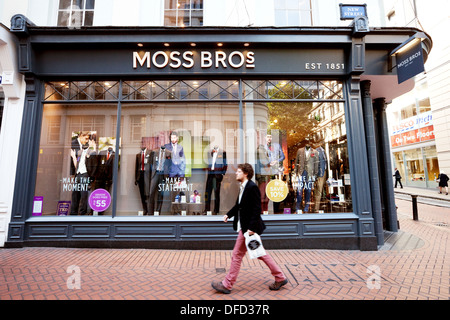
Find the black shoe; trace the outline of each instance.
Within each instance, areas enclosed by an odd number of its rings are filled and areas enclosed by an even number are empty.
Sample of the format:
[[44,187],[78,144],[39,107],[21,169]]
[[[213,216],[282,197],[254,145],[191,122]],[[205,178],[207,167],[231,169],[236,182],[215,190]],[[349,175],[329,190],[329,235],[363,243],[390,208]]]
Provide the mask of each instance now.
[[212,287],[217,291],[225,294],[229,294],[231,291],[223,286],[222,282],[214,281],[211,284]]
[[278,290],[283,286],[288,283],[288,280],[286,279],[284,280],[279,282],[275,282],[270,285],[269,288],[271,290]]

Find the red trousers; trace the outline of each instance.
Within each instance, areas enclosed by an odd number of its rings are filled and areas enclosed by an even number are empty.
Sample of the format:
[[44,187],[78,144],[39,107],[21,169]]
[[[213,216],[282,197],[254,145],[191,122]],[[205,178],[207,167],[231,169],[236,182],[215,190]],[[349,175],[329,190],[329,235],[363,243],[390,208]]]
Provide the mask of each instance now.
[[[246,253],[247,249],[245,243],[245,237],[240,229],[232,254],[232,259],[229,271],[225,278],[222,282],[225,288],[231,290],[233,286],[237,279],[240,269],[242,260]],[[275,281],[279,282],[285,280],[286,278],[280,267],[277,265],[270,255],[266,254],[267,255],[257,258],[264,262],[268,266],[270,270],[272,275],[275,277]]]

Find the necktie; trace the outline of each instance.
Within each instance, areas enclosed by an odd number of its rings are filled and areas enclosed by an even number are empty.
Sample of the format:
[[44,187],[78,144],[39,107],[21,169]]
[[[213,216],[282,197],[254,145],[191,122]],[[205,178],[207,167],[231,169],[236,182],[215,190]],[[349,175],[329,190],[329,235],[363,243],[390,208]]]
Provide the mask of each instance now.
[[107,160],[109,160],[110,156],[110,152],[108,150],[107,156]]
[[141,158],[141,170],[144,171],[144,151],[142,151]]
[[156,170],[160,171],[162,170],[163,158],[164,154],[163,156],[163,151],[161,148],[160,151],[159,156],[158,169]]

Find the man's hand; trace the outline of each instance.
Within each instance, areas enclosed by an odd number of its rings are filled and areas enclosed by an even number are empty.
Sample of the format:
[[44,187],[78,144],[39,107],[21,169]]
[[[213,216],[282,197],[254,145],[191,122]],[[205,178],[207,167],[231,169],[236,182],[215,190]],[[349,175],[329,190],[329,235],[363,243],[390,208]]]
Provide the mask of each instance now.
[[250,230],[248,230],[249,237],[250,236],[254,234],[256,233]]
[[223,216],[223,221],[226,222],[228,221],[228,216],[226,215]]

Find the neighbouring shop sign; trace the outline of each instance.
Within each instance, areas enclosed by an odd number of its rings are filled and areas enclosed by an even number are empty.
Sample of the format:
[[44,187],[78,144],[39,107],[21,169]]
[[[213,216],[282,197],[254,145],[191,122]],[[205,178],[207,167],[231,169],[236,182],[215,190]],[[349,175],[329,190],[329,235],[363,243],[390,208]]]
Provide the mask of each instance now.
[[407,49],[396,54],[397,68],[397,75],[399,84],[407,80],[424,71],[424,62],[423,58],[421,42],[417,40],[417,43]]
[[391,142],[391,146],[396,147],[410,144],[435,139],[433,122],[432,121],[432,115],[431,111],[430,111],[402,120],[398,123],[392,126]]

